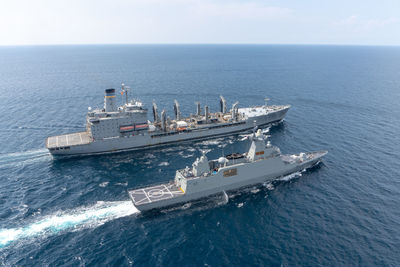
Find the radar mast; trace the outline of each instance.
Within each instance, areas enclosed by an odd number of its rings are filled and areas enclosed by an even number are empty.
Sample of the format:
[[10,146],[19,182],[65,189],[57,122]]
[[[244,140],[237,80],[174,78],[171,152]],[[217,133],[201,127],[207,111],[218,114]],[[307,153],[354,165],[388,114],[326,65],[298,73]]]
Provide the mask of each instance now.
[[126,100],[125,101],[127,105],[128,103],[128,92],[130,89],[130,87],[125,85],[126,84],[122,83],[121,86],[122,93],[121,91],[122,96],[124,93],[125,95]]

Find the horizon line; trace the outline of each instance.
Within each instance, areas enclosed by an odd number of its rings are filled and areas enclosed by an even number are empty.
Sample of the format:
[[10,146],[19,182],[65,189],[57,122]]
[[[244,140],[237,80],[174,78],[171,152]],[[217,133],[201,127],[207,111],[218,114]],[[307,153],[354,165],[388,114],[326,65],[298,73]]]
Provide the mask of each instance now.
[[400,44],[349,44],[331,43],[333,44],[325,43],[68,43],[64,44],[58,43],[52,44],[0,44],[0,47],[23,47],[58,46],[101,46],[130,45],[134,46],[147,45],[161,45],[159,46],[166,45],[164,46],[172,45],[170,46],[177,45],[199,45],[199,46],[203,45],[207,46],[208,45],[239,45],[237,46],[244,45],[265,46],[269,45],[271,46],[275,45],[290,46],[355,46],[378,47],[399,47]]

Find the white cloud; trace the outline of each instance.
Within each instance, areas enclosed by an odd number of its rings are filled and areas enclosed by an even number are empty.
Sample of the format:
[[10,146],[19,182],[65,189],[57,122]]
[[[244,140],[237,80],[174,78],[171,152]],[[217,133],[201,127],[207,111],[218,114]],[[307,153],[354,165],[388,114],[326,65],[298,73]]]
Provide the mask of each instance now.
[[350,27],[355,30],[371,30],[384,27],[387,26],[391,26],[397,24],[400,26],[400,19],[398,18],[390,17],[392,18],[376,19],[364,19],[357,15],[352,15],[336,22],[334,24],[339,26]]
[[191,1],[192,3],[191,8],[194,13],[201,16],[208,17],[221,17],[233,19],[242,19],[261,20],[284,19],[289,17],[293,13],[292,9],[267,5],[263,3],[250,1],[246,2],[222,1],[224,2],[206,1]]
[[0,11],[0,44],[38,44],[55,43],[60,44],[79,43],[194,43],[248,42],[240,31],[249,28],[253,31],[257,31],[258,22],[271,22],[284,20],[292,16],[293,10],[281,7],[271,6],[256,0],[245,1],[235,0],[123,0],[108,1],[104,0],[59,0],[55,1],[47,0],[7,0]]
[[[339,15],[342,11],[350,13],[362,11],[357,4],[353,4],[355,11],[350,11],[348,6],[344,7],[340,3],[331,4],[328,8],[326,3],[317,4],[313,0],[300,3],[293,1],[261,0],[65,0],[1,0],[0,17],[0,45],[29,44],[133,43],[289,43],[400,44],[400,36],[398,32],[400,20],[393,11],[390,16],[382,5],[375,4],[382,9],[380,14],[362,13],[344,18]],[[371,19],[371,15],[378,18]]]

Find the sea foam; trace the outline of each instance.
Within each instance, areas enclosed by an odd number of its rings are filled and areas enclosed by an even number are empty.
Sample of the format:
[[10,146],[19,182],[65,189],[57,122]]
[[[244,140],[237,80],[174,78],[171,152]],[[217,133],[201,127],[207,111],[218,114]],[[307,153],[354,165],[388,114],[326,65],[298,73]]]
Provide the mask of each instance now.
[[131,215],[139,212],[134,206],[131,201],[119,201],[115,202],[98,202],[92,206],[78,208],[74,210],[63,212],[59,212],[53,215],[47,216],[35,222],[19,228],[0,229],[0,248],[4,247],[12,243],[22,239],[26,239],[38,237],[42,237],[56,234],[63,231],[75,231],[87,228],[92,228],[97,227],[111,220]]

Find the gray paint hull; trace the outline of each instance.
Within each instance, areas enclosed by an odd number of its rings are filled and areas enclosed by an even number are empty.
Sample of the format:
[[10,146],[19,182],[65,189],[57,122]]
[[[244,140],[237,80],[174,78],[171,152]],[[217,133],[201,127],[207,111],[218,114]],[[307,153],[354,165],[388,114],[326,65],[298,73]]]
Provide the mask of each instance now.
[[[237,166],[238,171],[238,175],[234,177],[224,178],[228,182],[225,184],[214,184],[206,181],[208,185],[204,188],[202,184],[198,186],[205,189],[196,191],[192,193],[187,193],[180,196],[161,201],[151,202],[146,204],[136,205],[136,208],[141,211],[145,211],[163,208],[203,198],[227,191],[233,191],[242,188],[274,180],[278,178],[298,172],[311,167],[318,163],[322,156],[326,155],[326,152],[314,152],[319,154],[314,158],[301,164],[279,164],[283,161],[271,161],[267,163],[264,161],[255,162],[250,164],[244,164],[240,166]],[[214,179],[218,182],[218,179]]]
[[55,156],[67,156],[112,153],[131,150],[139,150],[146,149],[187,141],[205,139],[218,136],[224,136],[252,129],[255,125],[259,126],[281,121],[286,114],[289,108],[287,108],[270,114],[252,117],[245,121],[245,123],[227,127],[211,129],[198,130],[190,132],[183,132],[174,135],[157,137],[153,137],[149,134],[138,135],[127,137],[119,137],[96,140],[90,143],[81,145],[72,146],[67,150],[54,150],[49,152]]

